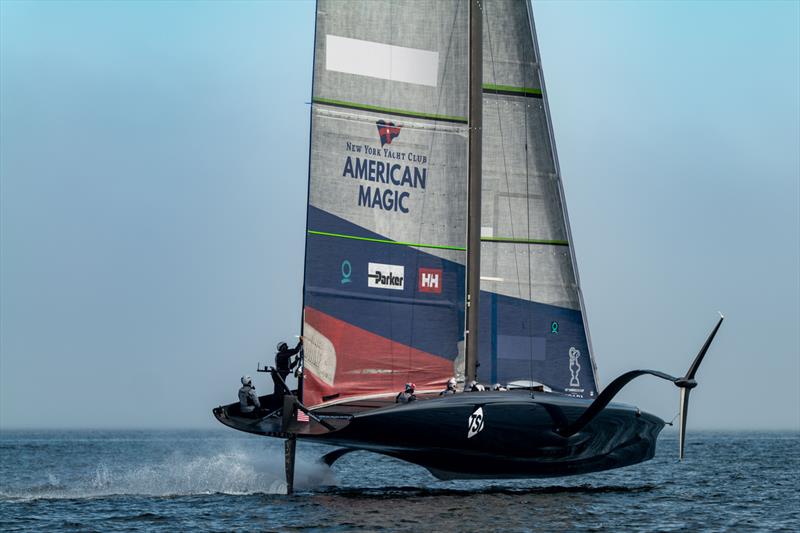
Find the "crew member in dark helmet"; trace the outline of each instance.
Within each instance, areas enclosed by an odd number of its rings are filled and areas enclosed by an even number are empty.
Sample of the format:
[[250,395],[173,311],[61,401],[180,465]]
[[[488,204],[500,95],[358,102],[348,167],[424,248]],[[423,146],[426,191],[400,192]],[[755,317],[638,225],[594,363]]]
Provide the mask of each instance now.
[[[302,348],[303,341],[303,337],[301,336],[295,348],[290,350],[286,342],[279,342],[277,346],[277,352],[275,358],[275,365],[276,373],[285,381],[288,376],[291,372],[299,363],[299,358],[295,357],[293,361],[292,358],[298,354]],[[284,388],[277,378],[275,373],[272,374],[274,385],[274,390],[277,395]]]
[[400,403],[405,404],[417,400],[415,393],[415,383],[406,383],[405,390],[397,395],[396,399],[396,403]]

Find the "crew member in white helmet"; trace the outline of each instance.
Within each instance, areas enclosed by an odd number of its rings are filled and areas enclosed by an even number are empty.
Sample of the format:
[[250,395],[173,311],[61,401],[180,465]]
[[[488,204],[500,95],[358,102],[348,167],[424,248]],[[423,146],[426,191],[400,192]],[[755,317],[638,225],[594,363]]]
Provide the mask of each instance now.
[[446,389],[440,392],[438,395],[443,396],[456,393],[456,386],[457,382],[455,378],[451,377],[447,383]]
[[238,391],[240,410],[244,415],[253,415],[261,408],[259,398],[252,383],[252,378],[248,375],[246,375],[241,378],[242,387]]
[[473,392],[484,391],[486,390],[484,386],[479,383],[475,380],[472,380],[468,386],[465,390],[465,392]]

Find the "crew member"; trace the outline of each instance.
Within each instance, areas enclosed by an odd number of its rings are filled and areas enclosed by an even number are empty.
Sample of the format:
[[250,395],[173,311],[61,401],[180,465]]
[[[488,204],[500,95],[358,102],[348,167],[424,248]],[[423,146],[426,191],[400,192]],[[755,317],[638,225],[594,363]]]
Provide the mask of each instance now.
[[499,383],[495,383],[492,388],[492,390],[497,391],[507,391],[508,389],[504,386],[503,386]]
[[479,383],[473,379],[465,390],[467,392],[472,392],[485,391],[485,387]]
[[414,394],[415,390],[415,383],[406,383],[405,390],[397,395],[396,399],[396,403],[406,404],[413,401],[416,401],[417,399],[416,395]]
[[443,396],[456,393],[456,386],[457,382],[455,378],[451,377],[447,383],[446,389],[440,392],[438,395]]
[[259,398],[252,383],[252,378],[248,375],[246,375],[241,378],[242,387],[238,391],[240,410],[244,415],[249,416],[255,415],[261,406],[260,403]]
[[286,379],[291,372],[299,364],[299,358],[291,359],[300,352],[303,342],[303,337],[301,336],[295,348],[290,350],[286,342],[279,342],[277,346],[277,352],[275,358],[275,373],[272,374],[274,385],[274,391],[276,395],[283,390],[283,386],[280,381],[276,376],[277,373],[285,384]]

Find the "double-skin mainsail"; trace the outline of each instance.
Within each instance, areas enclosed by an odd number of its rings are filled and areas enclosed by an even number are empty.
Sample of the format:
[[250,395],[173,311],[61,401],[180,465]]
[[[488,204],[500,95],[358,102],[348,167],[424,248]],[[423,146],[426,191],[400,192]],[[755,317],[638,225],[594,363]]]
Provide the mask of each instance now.
[[[464,377],[468,171],[469,3],[462,0],[322,2],[317,7],[313,90],[304,301],[305,368],[303,378],[303,401],[309,406],[394,394],[413,381],[419,391],[438,391],[451,376]],[[587,337],[556,158],[554,154],[528,2],[517,0],[492,0],[483,3],[483,87],[480,333],[478,380],[485,382],[535,381],[575,396],[594,396],[596,389],[594,367]]]

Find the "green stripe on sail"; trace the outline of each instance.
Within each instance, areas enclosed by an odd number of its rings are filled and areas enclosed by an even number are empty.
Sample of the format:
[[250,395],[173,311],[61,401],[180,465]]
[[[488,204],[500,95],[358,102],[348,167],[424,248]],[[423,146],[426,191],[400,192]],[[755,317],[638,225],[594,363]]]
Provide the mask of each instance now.
[[325,98],[313,98],[312,102],[323,104],[354,109],[406,116],[411,117],[462,123],[466,124],[468,122],[466,117],[431,114],[392,108],[387,108],[375,106]]
[[[307,230],[308,234],[378,243],[417,247],[421,248],[444,249],[448,250],[465,251],[465,247],[419,243],[395,241],[387,239],[383,239],[350,235],[312,230]],[[545,245],[568,246],[568,242],[563,240],[522,239],[518,239],[497,237],[482,237],[480,241],[485,242],[507,243],[516,244],[540,244]]]
[[518,244],[540,244],[545,245],[568,246],[568,241],[562,240],[525,239],[520,239],[497,237],[482,237],[481,242],[492,242]]
[[542,90],[538,88],[517,87],[513,86],[502,85],[488,84],[483,84],[482,86],[483,90],[509,92],[523,94],[542,95]]
[[326,232],[312,230],[308,230],[307,234],[356,240],[386,244],[409,246],[424,248],[441,249],[461,251],[466,251],[465,247],[452,246],[405,242],[394,241],[386,239],[373,238]]

